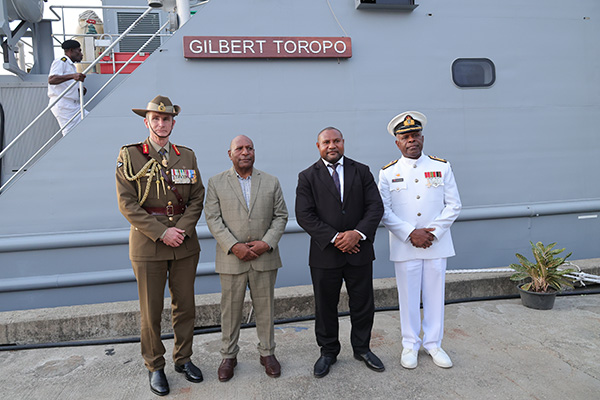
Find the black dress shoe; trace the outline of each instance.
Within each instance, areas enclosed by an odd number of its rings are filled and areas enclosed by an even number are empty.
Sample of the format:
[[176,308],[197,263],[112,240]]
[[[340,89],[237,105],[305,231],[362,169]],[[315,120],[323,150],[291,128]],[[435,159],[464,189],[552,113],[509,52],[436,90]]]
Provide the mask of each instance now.
[[153,393],[160,396],[168,395],[170,391],[167,379],[164,372],[164,368],[156,371],[149,371],[149,376],[150,388]]
[[175,371],[179,373],[184,373],[186,380],[196,383],[203,381],[203,377],[201,372],[199,368],[194,365],[191,361],[190,361],[180,366],[175,364]]
[[377,372],[384,372],[385,368],[382,362],[375,354],[369,351],[363,354],[359,354],[355,353],[354,355],[355,359],[359,360],[364,362],[368,368]]
[[335,356],[322,355],[317,361],[314,366],[314,377],[321,378],[325,376],[329,373],[330,366],[336,363],[337,360]]

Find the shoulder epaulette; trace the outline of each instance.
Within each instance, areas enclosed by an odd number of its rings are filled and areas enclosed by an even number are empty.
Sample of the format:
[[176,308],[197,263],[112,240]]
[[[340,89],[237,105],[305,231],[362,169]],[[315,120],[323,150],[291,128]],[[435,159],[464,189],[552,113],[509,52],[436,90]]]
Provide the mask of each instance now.
[[177,155],[181,155],[181,153],[185,152],[189,152],[194,153],[194,151],[190,148],[186,146],[180,145],[176,145],[172,144],[172,146],[177,154]]
[[62,57],[60,60],[64,62],[68,61],[67,60],[67,58],[66,57]]
[[125,145],[121,147],[121,149],[126,148],[127,146],[127,148],[135,146],[139,146],[137,145],[141,144],[141,142],[137,143],[134,143]]
[[397,163],[398,161],[398,159],[397,159],[393,161],[392,161],[386,165],[381,168],[383,170],[384,170],[393,165]]
[[441,162],[446,163],[447,163],[447,160],[433,156],[429,156],[430,159]]
[[179,149],[184,149],[192,151],[194,151],[190,148],[182,145],[178,145],[172,144],[172,147],[175,148],[175,147]]

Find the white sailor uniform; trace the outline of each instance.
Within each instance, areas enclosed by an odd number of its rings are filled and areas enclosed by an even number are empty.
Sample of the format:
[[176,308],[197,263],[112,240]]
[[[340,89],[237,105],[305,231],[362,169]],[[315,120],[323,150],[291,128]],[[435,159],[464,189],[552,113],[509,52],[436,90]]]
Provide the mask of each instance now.
[[[445,275],[446,265],[446,258],[455,255],[450,228],[462,208],[456,183],[450,165],[447,161],[422,154],[418,159],[401,158],[385,166],[380,172],[378,185],[384,206],[384,215],[382,221],[389,231],[390,251],[390,260],[395,263],[395,268],[399,299],[403,347],[418,351],[421,345],[429,351],[440,347],[443,335]],[[436,228],[431,232],[435,237],[433,244],[427,249],[417,248],[412,245],[409,239],[410,232],[417,228]],[[423,300],[423,341],[419,337],[421,328],[420,307],[420,297],[422,291]]]
[[[75,126],[81,120],[81,116],[76,114],[80,111],[80,102],[78,89],[79,85],[76,85],[67,92],[51,109],[61,128],[67,125],[62,132],[63,136]],[[69,57],[65,56],[54,60],[50,69],[49,76],[56,75],[65,75],[72,74],[77,72],[75,65]],[[69,80],[62,83],[53,85],[48,83],[48,95],[50,99],[50,103],[54,101],[74,80]],[[74,115],[77,115],[68,125],[66,124]],[[88,111],[84,109],[84,116],[88,114]]]

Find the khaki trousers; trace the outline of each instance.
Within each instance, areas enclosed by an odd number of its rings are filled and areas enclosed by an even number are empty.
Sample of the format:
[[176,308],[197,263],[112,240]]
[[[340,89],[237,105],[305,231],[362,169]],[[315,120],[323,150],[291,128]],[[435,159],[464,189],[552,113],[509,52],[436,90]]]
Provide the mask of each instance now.
[[251,268],[248,272],[234,275],[226,274],[220,274],[222,294],[221,299],[221,312],[222,346],[220,351],[223,358],[236,358],[239,351],[238,343],[242,318],[242,312],[246,288],[249,287],[256,320],[256,328],[259,341],[257,348],[261,356],[273,355],[275,347],[274,334],[274,287],[278,270],[266,271],[256,271]]
[[191,360],[195,316],[194,283],[199,254],[178,260],[150,261],[131,261],[137,281],[141,315],[141,352],[148,370],[153,371],[163,369],[165,365],[164,353],[165,349],[161,340],[161,317],[163,309],[165,285],[168,277],[171,299],[171,312],[174,340],[173,359],[176,365],[181,365]]

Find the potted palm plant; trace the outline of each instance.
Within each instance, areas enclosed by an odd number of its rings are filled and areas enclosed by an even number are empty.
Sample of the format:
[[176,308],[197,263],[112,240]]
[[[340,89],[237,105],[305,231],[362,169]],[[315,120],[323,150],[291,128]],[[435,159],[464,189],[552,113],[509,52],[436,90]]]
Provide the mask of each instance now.
[[572,253],[567,254],[565,257],[556,257],[566,249],[554,249],[556,243],[545,246],[540,242],[534,243],[530,242],[535,261],[531,262],[525,257],[517,252],[516,256],[520,262],[508,266],[516,272],[510,278],[512,281],[519,281],[529,279],[529,281],[518,286],[523,305],[527,307],[544,310],[552,309],[557,293],[561,291],[564,287],[573,287],[572,283],[565,275],[576,271],[571,268],[558,268],[564,265],[566,260]]

